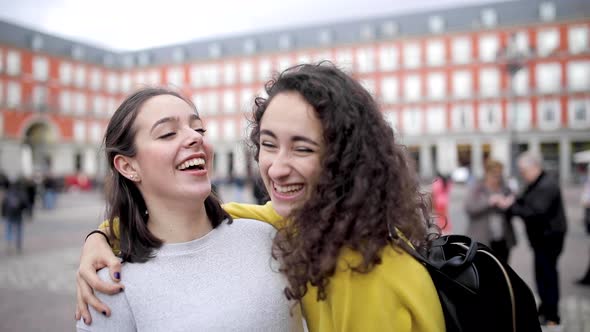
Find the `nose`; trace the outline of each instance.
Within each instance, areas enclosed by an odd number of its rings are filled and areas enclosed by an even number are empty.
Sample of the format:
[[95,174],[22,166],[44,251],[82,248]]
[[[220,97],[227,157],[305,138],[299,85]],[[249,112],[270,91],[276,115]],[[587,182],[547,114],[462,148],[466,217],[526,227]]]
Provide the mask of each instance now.
[[271,164],[268,170],[268,174],[270,178],[276,180],[288,177],[292,169],[290,163],[290,157],[284,153],[278,153],[273,156],[275,158],[271,162]]
[[188,148],[202,145],[203,143],[203,135],[200,133],[191,128],[189,128],[185,130],[187,132],[185,140],[183,145]]

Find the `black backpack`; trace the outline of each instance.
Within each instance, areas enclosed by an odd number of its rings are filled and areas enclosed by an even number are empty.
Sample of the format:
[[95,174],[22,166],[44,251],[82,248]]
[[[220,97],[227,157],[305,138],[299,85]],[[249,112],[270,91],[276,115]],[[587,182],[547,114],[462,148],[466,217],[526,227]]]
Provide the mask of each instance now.
[[532,332],[541,331],[537,313],[536,302],[530,289],[511,267],[498,259],[488,247],[465,236],[457,235],[447,235],[434,240],[426,255],[422,255],[410,248],[406,248],[410,254],[423,264],[428,270],[437,290],[444,314],[447,332],[502,332],[506,331],[515,332]]

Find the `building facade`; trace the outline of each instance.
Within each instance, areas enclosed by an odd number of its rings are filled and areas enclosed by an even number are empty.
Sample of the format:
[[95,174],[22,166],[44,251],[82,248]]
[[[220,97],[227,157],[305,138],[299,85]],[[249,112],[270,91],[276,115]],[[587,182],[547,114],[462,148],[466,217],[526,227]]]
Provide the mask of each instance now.
[[248,118],[255,96],[265,96],[264,84],[275,73],[296,64],[329,60],[353,74],[380,102],[385,117],[414,157],[421,176],[428,179],[438,172],[448,174],[460,167],[468,167],[476,176],[481,175],[485,158],[492,157],[512,166],[516,153],[529,149],[541,152],[548,169],[557,173],[563,182],[576,181],[585,172],[573,163],[573,153],[590,149],[590,5],[584,0],[521,0],[392,16],[197,42],[132,52],[116,53],[52,36],[0,21],[0,167],[12,176],[47,170],[63,175],[80,172],[90,176],[103,176],[106,168],[101,156],[100,143],[108,120],[124,96],[140,85],[164,85],[174,87],[193,99],[205,121],[208,137],[216,148],[215,176],[221,178],[249,176],[253,163],[244,142],[248,129]]

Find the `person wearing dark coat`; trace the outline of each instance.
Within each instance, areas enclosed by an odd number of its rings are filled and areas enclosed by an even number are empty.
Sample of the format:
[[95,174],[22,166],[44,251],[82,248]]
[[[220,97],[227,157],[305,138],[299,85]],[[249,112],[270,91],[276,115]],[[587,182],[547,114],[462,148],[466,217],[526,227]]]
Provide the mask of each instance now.
[[511,215],[518,216],[524,221],[527,235],[534,254],[535,277],[538,292],[541,302],[539,308],[539,316],[546,326],[560,324],[560,317],[558,312],[559,294],[559,275],[557,267],[558,259],[563,249],[565,236],[567,229],[567,223],[561,190],[557,181],[543,170],[541,157],[528,151],[518,157],[518,169],[526,184],[523,193],[517,198],[507,198],[502,204]]

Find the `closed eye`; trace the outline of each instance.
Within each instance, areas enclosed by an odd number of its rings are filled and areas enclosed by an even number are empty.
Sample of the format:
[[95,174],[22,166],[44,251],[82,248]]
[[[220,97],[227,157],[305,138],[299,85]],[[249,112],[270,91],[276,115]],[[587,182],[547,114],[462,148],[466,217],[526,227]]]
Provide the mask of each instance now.
[[163,135],[158,137],[160,139],[165,139],[173,136],[177,133],[173,132],[168,132],[170,133],[167,133]]
[[314,152],[315,151],[309,148],[304,147],[300,147],[295,149],[297,152],[301,152],[308,153]]
[[207,130],[203,128],[198,128],[194,129],[194,130],[202,135],[204,135],[205,134]]
[[267,141],[262,141],[260,145],[267,148],[273,148],[276,146],[272,143]]

